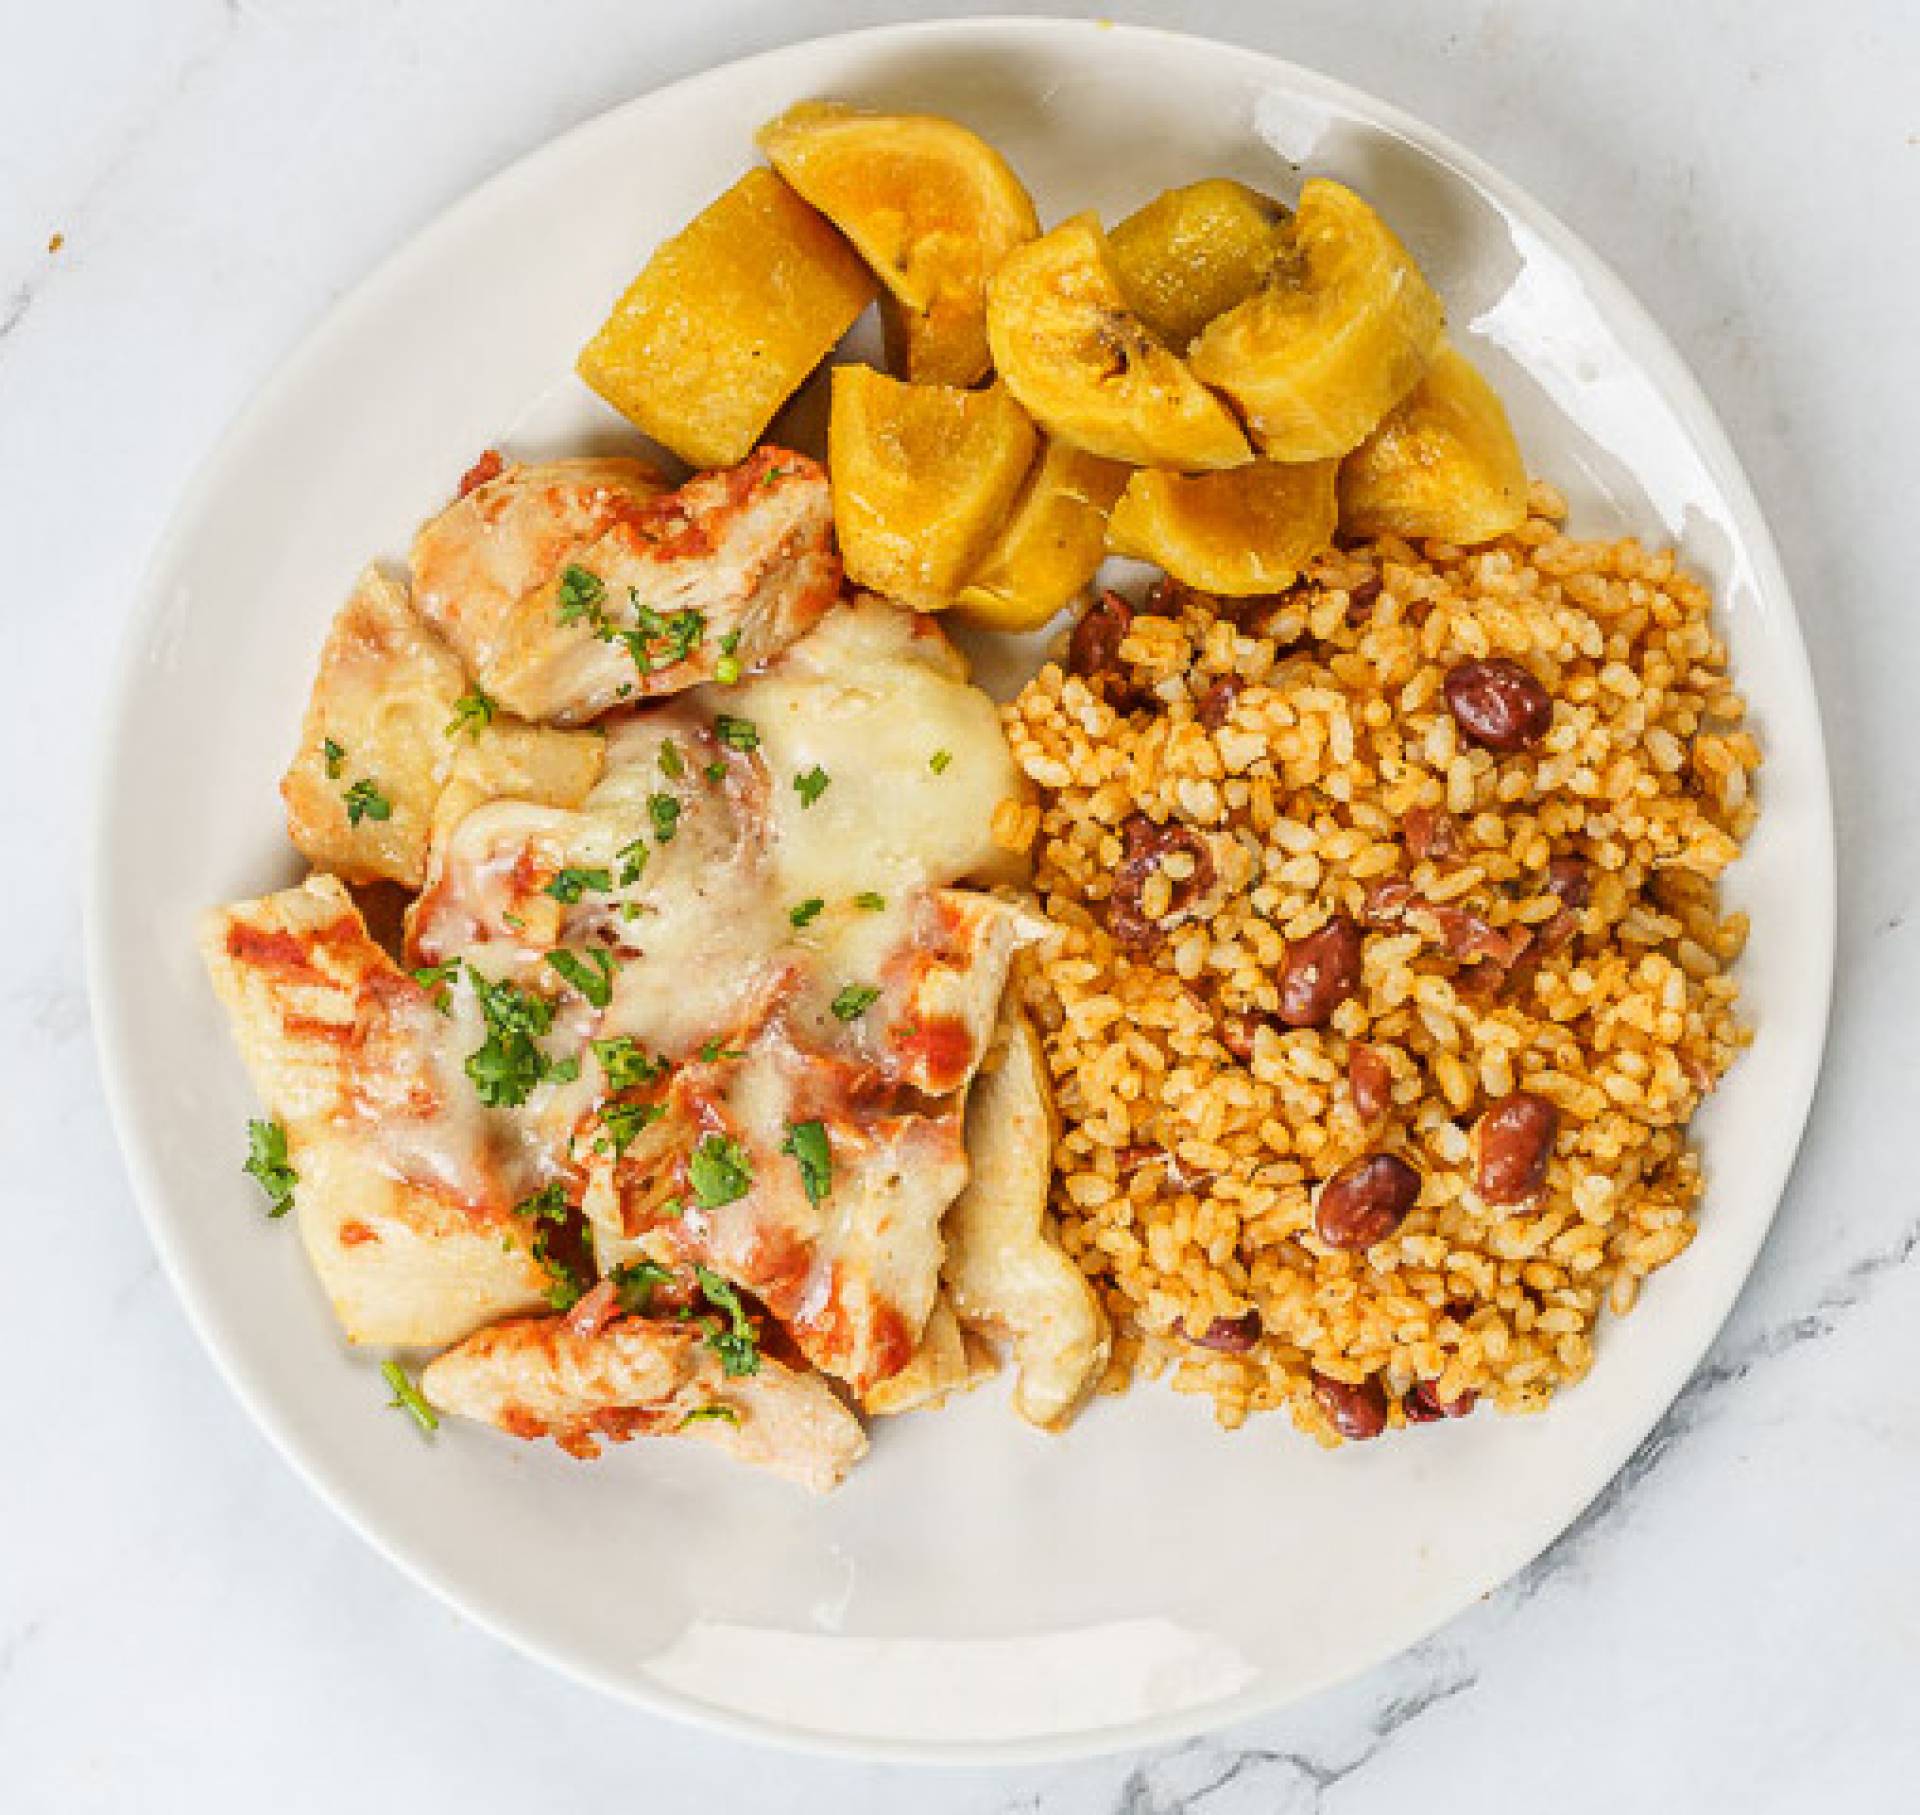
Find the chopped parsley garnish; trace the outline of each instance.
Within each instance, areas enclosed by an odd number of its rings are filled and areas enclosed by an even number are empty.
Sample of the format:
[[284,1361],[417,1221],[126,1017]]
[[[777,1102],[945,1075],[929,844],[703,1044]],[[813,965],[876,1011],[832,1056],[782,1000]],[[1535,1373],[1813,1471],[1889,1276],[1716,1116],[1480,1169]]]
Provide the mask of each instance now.
[[721,637],[719,646],[723,655],[732,656],[737,654],[742,632],[738,627],[727,632]]
[[649,1309],[655,1289],[672,1281],[671,1270],[651,1260],[641,1259],[616,1266],[610,1275],[621,1310],[628,1315],[642,1315]]
[[674,796],[657,792],[649,797],[647,805],[656,840],[663,845],[671,841],[676,834],[681,813],[681,802]]
[[723,763],[710,763],[700,772],[710,781],[725,781],[727,777],[727,764]]
[[727,1137],[710,1134],[699,1143],[688,1161],[688,1180],[696,1198],[702,1207],[710,1209],[722,1207],[743,1198],[751,1188],[752,1172],[745,1153],[738,1143]]
[[671,780],[681,779],[685,772],[685,765],[677,745],[671,738],[663,739],[658,755],[658,761],[661,771]]
[[364,820],[383,822],[391,818],[392,806],[372,778],[359,778],[346,791],[344,797],[349,825],[356,826]]
[[716,1037],[703,1042],[699,1050],[699,1056],[702,1062],[711,1064],[719,1061],[739,1059],[745,1056],[744,1051],[727,1048],[722,1040]]
[[547,884],[546,892],[557,901],[563,901],[571,908],[590,888],[603,895],[613,886],[613,877],[604,870],[578,870],[570,868],[554,871],[553,880]]
[[605,598],[605,585],[597,575],[577,565],[570,565],[563,571],[558,594],[558,616],[561,624],[571,624],[586,617],[598,623],[599,615],[597,609]]
[[655,664],[666,667],[686,659],[696,645],[704,638],[706,627],[705,615],[695,610],[688,609],[671,614],[666,620],[661,639],[665,645],[665,656]]
[[293,1193],[300,1176],[290,1163],[285,1128],[277,1121],[250,1120],[248,1124],[249,1155],[242,1169],[256,1180],[270,1201],[269,1215],[276,1218],[284,1215],[293,1204]]
[[546,1081],[557,1084],[573,1082],[580,1076],[581,1062],[576,1053],[560,1060],[548,1059],[545,1075]]
[[643,675],[683,662],[705,634],[705,618],[700,612],[689,609],[662,616],[656,611],[639,603],[637,595],[630,587],[629,596],[633,603],[634,623],[631,629],[620,629],[601,619],[595,628],[604,641],[622,643],[638,671]]
[[761,739],[756,725],[750,720],[726,714],[716,715],[714,723],[715,734],[723,745],[742,753],[750,753],[758,749]]
[[608,1149],[615,1158],[622,1156],[640,1133],[666,1116],[666,1106],[656,1103],[608,1102],[601,1107],[601,1118],[608,1135]]
[[864,891],[854,897],[855,905],[864,911],[875,912],[884,911],[887,904],[885,896],[873,891]]
[[615,963],[611,953],[603,948],[586,948],[585,958],[570,950],[562,949],[547,952],[545,962],[594,1007],[604,1009],[610,1004]]
[[791,909],[789,915],[790,923],[796,928],[802,928],[808,925],[823,911],[825,904],[823,899],[815,897],[801,902]]
[[451,1015],[450,985],[457,979],[460,969],[460,959],[454,958],[441,964],[418,967],[409,972],[413,979],[428,995],[433,1004],[442,1014]]
[[484,1105],[491,1107],[516,1106],[525,1102],[535,1086],[557,1073],[556,1063],[540,1050],[535,1040],[552,1029],[553,1005],[507,981],[493,982],[470,968],[469,972],[488,1032],[486,1042],[465,1061],[465,1069]]
[[670,1066],[664,1056],[648,1056],[642,1050],[633,1036],[618,1036],[592,1041],[592,1049],[605,1075],[610,1088],[616,1090],[649,1086],[664,1077]]
[[824,1124],[817,1119],[789,1125],[787,1138],[782,1147],[782,1152],[792,1157],[798,1165],[803,1187],[810,1202],[817,1205],[829,1195],[832,1187],[832,1164],[830,1143]]
[[740,1423],[739,1414],[733,1407],[715,1402],[695,1407],[686,1414],[678,1428],[683,1430],[699,1422],[719,1421],[736,1426]]
[[715,663],[715,679],[719,684],[730,686],[738,684],[743,674],[742,666],[738,658],[731,654],[722,654]]
[[548,1283],[544,1290],[546,1301],[555,1312],[568,1312],[584,1295],[590,1282],[569,1260],[554,1251],[547,1232],[542,1230],[532,1243],[532,1255],[548,1275]]
[[330,736],[323,740],[322,750],[324,771],[328,779],[338,779],[342,773],[346,752],[343,746]]
[[496,702],[482,689],[476,686],[455,701],[452,718],[445,727],[445,734],[450,737],[465,732],[477,739],[479,733],[491,723],[497,709]]
[[800,797],[803,808],[811,808],[828,787],[830,779],[824,770],[817,765],[807,771],[794,776],[793,785]]
[[929,760],[929,768],[936,775],[943,775],[953,760],[952,751],[941,749],[933,753]]
[[517,932],[524,932],[526,928],[526,922],[522,916],[512,912],[503,912],[501,916],[502,923],[509,928]]
[[636,839],[616,852],[616,860],[620,863],[619,882],[621,887],[632,887],[638,882],[650,854],[650,849],[642,839]]
[[836,1018],[849,1023],[861,1017],[880,997],[880,987],[849,984],[842,988],[832,1001],[831,1011]]
[[552,1181],[514,1206],[514,1214],[534,1220],[565,1221],[572,1207],[558,1181]]
[[400,1363],[389,1359],[381,1365],[381,1375],[395,1396],[388,1402],[389,1409],[403,1409],[410,1415],[423,1432],[430,1435],[437,1430],[439,1421],[436,1413]]
[[725,1373],[733,1378],[758,1373],[761,1359],[755,1331],[737,1291],[730,1282],[703,1265],[696,1264],[695,1271],[701,1290],[708,1303],[728,1319],[724,1327],[708,1325],[708,1340],[720,1358]]

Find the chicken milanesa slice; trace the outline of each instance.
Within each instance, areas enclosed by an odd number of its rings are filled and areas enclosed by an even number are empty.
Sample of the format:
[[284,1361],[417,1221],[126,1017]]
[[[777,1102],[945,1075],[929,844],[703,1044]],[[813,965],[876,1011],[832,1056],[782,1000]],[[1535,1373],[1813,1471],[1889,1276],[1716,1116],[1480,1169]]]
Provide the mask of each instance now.
[[324,646],[302,727],[300,746],[281,783],[290,840],[311,863],[355,883],[385,879],[416,889],[422,880],[431,815],[453,757],[446,727],[467,684],[459,659],[413,610],[405,587],[369,567],[335,617]]
[[862,1399],[862,1409],[870,1415],[889,1416],[938,1408],[955,1394],[967,1391],[997,1372],[997,1360],[984,1343],[962,1328],[949,1297],[943,1292],[936,1299],[919,1345],[907,1367],[877,1385]]
[[[681,1066],[665,1086],[656,1120],[616,1158],[591,1133],[574,1148],[588,1153],[587,1211],[603,1250],[707,1265],[759,1298],[810,1362],[863,1396],[907,1367],[920,1347],[940,1283],[942,1218],[968,1179],[962,1093],[987,1044],[1014,949],[1040,925],[1027,910],[994,897],[944,889],[904,916],[899,962],[878,968],[904,1000],[873,1034],[815,1009],[815,1000],[845,986],[830,946],[813,965],[797,967],[761,1026],[743,1029],[714,1061]],[[938,1065],[929,1071],[921,1037],[901,1038],[909,1026],[937,1033]]]
[[831,495],[825,470],[804,455],[763,447],[736,468],[699,475],[675,492],[644,462],[620,459],[565,460],[510,468],[462,497],[422,528],[413,547],[414,601],[494,699],[530,721],[577,726],[638,698],[675,693],[712,678],[723,660],[750,672],[811,628],[838,596],[842,569],[833,548]]
[[483,1330],[427,1365],[419,1383],[429,1402],[446,1413],[486,1422],[523,1439],[551,1437],[570,1453],[586,1459],[598,1455],[601,1440],[620,1442],[638,1436],[691,1436],[817,1493],[834,1488],[866,1451],[866,1438],[858,1421],[818,1376],[796,1371],[763,1353],[753,1374],[730,1376],[700,1331],[688,1325],[623,1316],[588,1334],[577,1331],[566,1318],[516,1318]]
[[510,1208],[532,1184],[525,1155],[479,1117],[460,1064],[454,1024],[437,1011],[429,994],[374,942],[345,888],[332,876],[316,875],[299,887],[211,912],[202,923],[201,948],[216,994],[229,1014],[244,1063],[269,1112],[286,1130],[289,1160],[298,1176],[293,1198],[304,1245],[350,1341],[425,1346],[456,1340],[490,1318],[542,1304],[548,1282]]

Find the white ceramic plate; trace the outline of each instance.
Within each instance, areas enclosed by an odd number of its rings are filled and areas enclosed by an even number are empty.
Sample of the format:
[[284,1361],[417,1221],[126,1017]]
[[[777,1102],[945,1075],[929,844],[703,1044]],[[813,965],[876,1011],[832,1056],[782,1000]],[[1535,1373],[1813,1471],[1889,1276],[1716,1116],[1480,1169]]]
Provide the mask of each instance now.
[[[1079,22],[987,21],[878,30],[776,51],[635,100],[507,170],[431,227],[331,315],[228,437],[172,529],[135,618],[108,727],[90,921],[94,998],[110,1090],[138,1193],[181,1296],[238,1393],[317,1490],[391,1559],[485,1626],[573,1675],[650,1707],[756,1735],[875,1756],[1039,1758],[1147,1741],[1254,1713],[1358,1671],[1404,1647],[1521,1567],[1563,1530],[1642,1439],[1697,1363],[1744,1281],[1786,1179],[1818,1068],[1830,977],[1833,866],[1823,748],[1802,644],[1771,540],[1725,436],[1675,353],[1600,261],[1511,183],[1407,116],[1299,68],[1207,41]],[[1164,186],[1218,173],[1290,194],[1303,167],[1353,183],[1379,205],[1439,284],[1458,337],[1504,393],[1533,466],[1570,492],[1581,530],[1675,541],[1716,589],[1767,752],[1765,817],[1733,884],[1755,919],[1741,975],[1758,1037],[1701,1123],[1712,1178],[1699,1241],[1611,1328],[1591,1380],[1535,1420],[1479,1417],[1327,1456],[1276,1419],[1225,1437],[1200,1405],[1151,1390],[1099,1404],[1063,1439],[1034,1435],[988,1389],[946,1413],[892,1424],[842,1492],[817,1503],[685,1445],[631,1445],[594,1468],[469,1427],[427,1441],[384,1405],[375,1359],[345,1351],[289,1227],[269,1222],[238,1167],[253,1099],[193,953],[192,923],[203,906],[292,880],[276,794],[325,622],[369,556],[397,556],[484,446],[537,455],[624,434],[570,377],[572,356],[645,254],[751,163],[754,124],[810,95],[953,114],[1006,151],[1049,220],[1092,205],[1110,222]]]

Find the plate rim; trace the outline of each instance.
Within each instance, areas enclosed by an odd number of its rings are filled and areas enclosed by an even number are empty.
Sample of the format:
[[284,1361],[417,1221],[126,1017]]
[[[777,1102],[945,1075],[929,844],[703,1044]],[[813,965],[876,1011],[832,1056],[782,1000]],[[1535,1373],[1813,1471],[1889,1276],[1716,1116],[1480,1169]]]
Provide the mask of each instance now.
[[[1791,1182],[1820,1083],[1831,1020],[1839,901],[1828,739],[1798,609],[1767,515],[1711,399],[1658,320],[1605,259],[1537,197],[1448,133],[1356,84],[1253,46],[1207,33],[1084,17],[992,14],[897,22],[813,35],[705,66],[627,97],[530,147],[434,212],[304,324],[203,455],[150,550],[120,632],[92,743],[82,921],[85,980],[104,1099],[135,1202],[174,1293],[216,1371],[278,1453],[323,1504],[388,1563],[475,1627],[569,1680],[633,1707],[716,1734],[829,1758],[891,1764],[1040,1765],[1104,1756],[1199,1736],[1302,1702],[1404,1655],[1531,1564],[1577,1525],[1663,1420],[1703,1362],[1747,1285]],[[1786,689],[1803,697],[1812,733],[1812,772],[1802,776],[1818,862],[1802,950],[1818,971],[1818,1011],[1792,1059],[1792,1108],[1768,1171],[1767,1210],[1700,1320],[1700,1331],[1592,1489],[1553,1530],[1512,1543],[1499,1566],[1391,1652],[1279,1689],[1267,1678],[1222,1699],[1103,1726],[989,1741],[910,1739],[830,1732],[717,1705],[657,1681],[617,1675],[564,1653],[511,1618],[474,1604],[425,1551],[390,1538],[333,1483],[282,1421],[267,1393],[214,1333],[214,1311],[193,1284],[168,1212],[158,1155],[138,1134],[137,1080],[106,934],[118,886],[113,863],[113,802],[131,701],[165,606],[163,582],[226,481],[237,450],[344,326],[380,304],[459,227],[577,143],[664,96],[722,82],[736,72],[828,46],[873,47],[993,37],[1058,37],[1079,32],[1154,44],[1200,45],[1291,86],[1319,92],[1446,163],[1520,215],[1599,289],[1608,312],[1634,328],[1636,357],[1724,490],[1762,604],[1773,623]]]

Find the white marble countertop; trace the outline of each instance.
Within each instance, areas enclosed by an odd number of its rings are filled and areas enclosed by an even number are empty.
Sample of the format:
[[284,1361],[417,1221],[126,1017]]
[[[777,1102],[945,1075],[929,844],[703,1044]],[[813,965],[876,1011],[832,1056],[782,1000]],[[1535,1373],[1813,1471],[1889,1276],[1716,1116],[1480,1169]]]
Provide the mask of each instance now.
[[1919,402],[1920,14],[1905,0],[1625,0],[1576,8],[1525,0],[1204,0],[1110,10],[1275,49],[1402,102],[1478,149],[1562,213],[1619,268],[1677,340],[1722,411],[1777,528],[1805,618],[1835,757],[1843,871],[1840,985],[1825,1083],[1796,1179],[1758,1273],[1711,1359],[1641,1453],[1576,1529],[1518,1581],[1388,1668],[1277,1717],[1174,1750],[1052,1770],[927,1773],[790,1759],[654,1722],[541,1673],[408,1586],[305,1492],[223,1386],[171,1297],[130,1200],[100,1098],[81,982],[79,903],[94,693],[149,548],[213,438],[299,333],[373,262],[476,181],[559,129],[668,78],[785,39],[906,14],[1010,9],[822,0],[670,6],[638,0],[81,0],[14,10],[0,67],[0,510],[8,709],[0,718],[0,821],[13,870],[0,905],[0,1134],[12,1244],[0,1350],[0,1809],[28,1812],[490,1807],[1099,1812],[1460,1809],[1889,1810],[1916,1806],[1920,1398],[1907,1391],[1920,1323],[1920,1198],[1908,1156],[1920,1062],[1919,795],[1908,779],[1920,627],[1908,560]]

